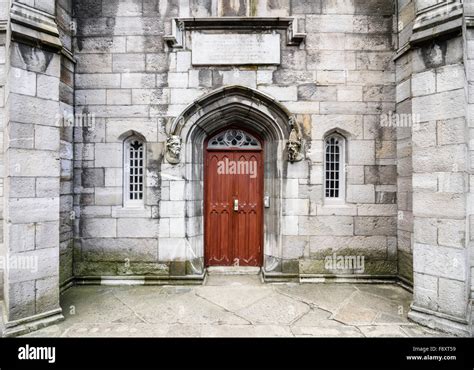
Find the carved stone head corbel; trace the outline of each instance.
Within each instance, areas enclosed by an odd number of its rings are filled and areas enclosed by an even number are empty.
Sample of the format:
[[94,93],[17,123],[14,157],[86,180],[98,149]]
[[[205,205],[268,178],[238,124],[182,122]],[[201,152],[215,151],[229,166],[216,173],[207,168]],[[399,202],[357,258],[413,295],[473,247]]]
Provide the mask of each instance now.
[[169,164],[177,164],[180,162],[181,144],[181,137],[177,135],[170,135],[167,139],[166,143],[166,147],[165,158]]
[[291,162],[296,162],[301,161],[304,157],[302,153],[303,147],[303,143],[299,128],[297,124],[295,119],[292,117],[290,124],[292,128],[291,129],[288,141],[287,143],[288,159]]

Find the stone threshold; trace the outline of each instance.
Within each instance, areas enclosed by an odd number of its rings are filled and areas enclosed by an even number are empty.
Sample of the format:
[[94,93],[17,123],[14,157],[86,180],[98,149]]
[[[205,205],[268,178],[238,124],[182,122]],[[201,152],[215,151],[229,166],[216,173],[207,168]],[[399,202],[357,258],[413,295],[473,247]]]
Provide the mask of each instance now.
[[207,268],[207,273],[210,275],[258,275],[261,271],[261,267],[243,266],[213,266]]

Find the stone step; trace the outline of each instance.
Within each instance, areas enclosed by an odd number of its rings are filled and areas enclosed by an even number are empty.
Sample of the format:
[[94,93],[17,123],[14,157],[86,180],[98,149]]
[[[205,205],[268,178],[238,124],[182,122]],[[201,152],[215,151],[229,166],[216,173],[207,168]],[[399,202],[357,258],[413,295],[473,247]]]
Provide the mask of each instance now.
[[214,266],[206,268],[209,275],[258,275],[262,269],[260,267],[244,266]]

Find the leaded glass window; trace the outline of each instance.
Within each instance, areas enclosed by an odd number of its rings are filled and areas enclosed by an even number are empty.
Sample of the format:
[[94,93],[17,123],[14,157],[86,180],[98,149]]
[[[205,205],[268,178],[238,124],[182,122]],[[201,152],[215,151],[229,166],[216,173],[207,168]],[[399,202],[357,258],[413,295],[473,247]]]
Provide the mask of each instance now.
[[143,205],[144,201],[145,172],[144,143],[140,140],[134,137],[133,137],[126,140],[124,144],[124,200],[125,206],[139,206]]
[[258,139],[252,135],[248,133],[238,129],[228,129],[212,137],[208,142],[208,149],[219,149],[234,148],[254,150],[257,149],[261,149],[261,145]]
[[345,188],[344,184],[345,180],[344,145],[344,138],[339,135],[335,134],[326,138],[325,143],[325,177],[324,181],[325,187],[325,196],[326,200],[343,200],[345,195],[344,194]]

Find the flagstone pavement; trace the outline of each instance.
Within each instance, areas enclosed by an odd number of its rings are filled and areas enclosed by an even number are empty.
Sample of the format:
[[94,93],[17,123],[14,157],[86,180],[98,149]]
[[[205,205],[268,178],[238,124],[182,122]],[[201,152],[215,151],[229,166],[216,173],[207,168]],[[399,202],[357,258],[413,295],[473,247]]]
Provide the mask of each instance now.
[[29,337],[294,337],[408,337],[445,336],[447,335],[418,325],[406,319],[412,295],[397,285],[387,284],[263,284],[258,275],[242,275],[236,276],[214,275],[207,277],[205,284],[198,286],[76,286],[65,292],[61,299],[65,320],[60,323],[25,335]]

